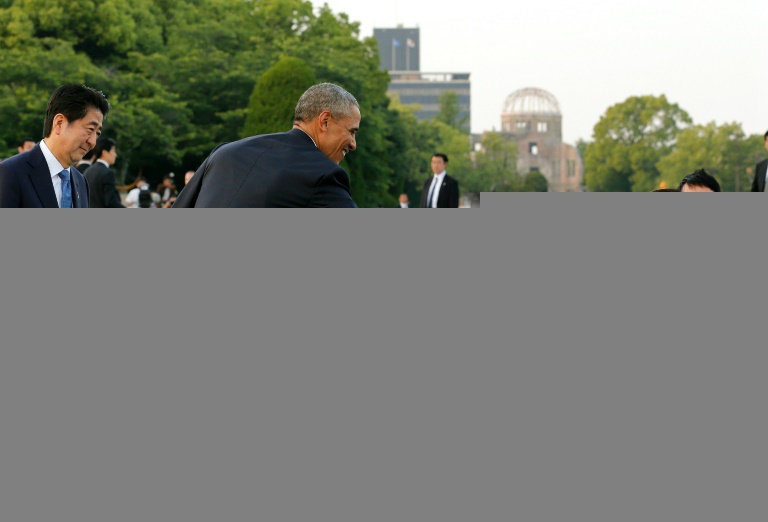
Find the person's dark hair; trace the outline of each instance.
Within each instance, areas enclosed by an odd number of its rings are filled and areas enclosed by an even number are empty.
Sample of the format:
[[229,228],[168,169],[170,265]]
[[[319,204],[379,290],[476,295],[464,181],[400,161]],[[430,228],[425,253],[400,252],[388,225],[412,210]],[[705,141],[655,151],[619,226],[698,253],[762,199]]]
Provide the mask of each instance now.
[[766,131],[766,133],[764,135],[764,139],[768,139],[768,131]]
[[653,190],[650,192],[680,192],[679,189],[673,188],[661,188]]
[[37,141],[30,137],[24,137],[20,139],[17,146],[23,148],[24,144],[27,142],[37,143],[35,142]]
[[83,160],[92,162],[96,159],[94,155],[95,151],[95,146],[94,148],[87,152],[83,157],[81,161]]
[[438,157],[442,158],[445,163],[448,163],[448,157],[446,154],[438,152],[435,153],[431,156],[434,157]]
[[685,185],[693,186],[706,187],[710,189],[714,192],[721,192],[720,186],[716,179],[705,171],[704,169],[700,169],[684,177],[679,186],[677,191],[681,191]]
[[331,83],[322,83],[311,86],[300,98],[295,109],[295,122],[310,122],[324,111],[329,111],[334,118],[342,118],[354,115],[351,107],[356,107],[359,111],[359,105],[354,96],[339,86]]
[[64,115],[70,123],[83,118],[92,107],[100,111],[105,120],[111,107],[103,93],[81,84],[70,83],[58,87],[51,96],[48,103],[44,123],[43,137],[48,137],[52,131],[54,117],[58,114]]
[[114,147],[116,147],[116,141],[113,139],[101,136],[97,140],[96,145],[91,151],[95,160],[99,159],[104,151],[110,151]]

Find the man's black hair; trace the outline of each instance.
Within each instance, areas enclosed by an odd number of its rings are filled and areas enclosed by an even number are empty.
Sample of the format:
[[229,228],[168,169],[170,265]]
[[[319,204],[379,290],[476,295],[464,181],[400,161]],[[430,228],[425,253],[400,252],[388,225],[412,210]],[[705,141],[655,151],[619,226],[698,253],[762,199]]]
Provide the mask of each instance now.
[[114,147],[116,147],[116,142],[114,139],[101,136],[97,140],[95,147],[92,150],[92,154],[95,160],[100,159],[103,152],[106,151],[110,151]]
[[693,186],[706,187],[710,189],[714,192],[721,192],[720,186],[716,179],[705,171],[704,169],[699,169],[684,177],[677,190],[681,191],[685,185]]
[[63,114],[70,124],[75,121],[84,118],[90,109],[94,108],[100,111],[105,120],[111,107],[103,93],[81,84],[69,83],[59,87],[54,91],[49,100],[45,115],[43,137],[48,137],[52,131],[54,118],[58,114]]
[[434,157],[441,157],[445,163],[448,163],[448,157],[446,154],[438,152],[435,153],[431,156]]

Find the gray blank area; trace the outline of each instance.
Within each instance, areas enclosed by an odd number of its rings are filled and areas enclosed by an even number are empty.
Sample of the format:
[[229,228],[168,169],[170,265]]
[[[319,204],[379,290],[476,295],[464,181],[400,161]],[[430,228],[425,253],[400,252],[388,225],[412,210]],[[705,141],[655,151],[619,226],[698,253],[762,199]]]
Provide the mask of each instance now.
[[238,210],[129,212],[91,210],[61,214],[2,210],[0,327],[0,521],[519,521],[524,522],[763,521],[766,513],[766,384],[764,249],[760,238],[765,204],[750,195],[660,196],[645,194],[482,194],[482,207],[471,211],[403,212],[386,209],[312,211]]

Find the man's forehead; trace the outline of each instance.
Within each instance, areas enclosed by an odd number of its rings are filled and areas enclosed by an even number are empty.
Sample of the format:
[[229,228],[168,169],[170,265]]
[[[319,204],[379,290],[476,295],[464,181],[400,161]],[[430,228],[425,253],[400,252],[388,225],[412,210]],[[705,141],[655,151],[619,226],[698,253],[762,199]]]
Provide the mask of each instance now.
[[85,125],[96,125],[101,128],[103,121],[103,115],[101,111],[92,107],[80,121]]

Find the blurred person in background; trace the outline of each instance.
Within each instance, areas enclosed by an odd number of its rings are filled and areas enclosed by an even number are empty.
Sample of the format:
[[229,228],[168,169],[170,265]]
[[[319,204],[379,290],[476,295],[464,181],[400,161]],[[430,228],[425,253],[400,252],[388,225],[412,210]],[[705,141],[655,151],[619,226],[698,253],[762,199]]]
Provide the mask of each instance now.
[[117,156],[116,141],[110,138],[99,137],[92,153],[96,159],[95,163],[84,171],[84,175],[89,183],[90,193],[90,208],[125,208],[122,203],[120,195],[116,186],[115,174],[111,167],[115,164]]

